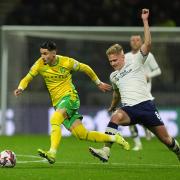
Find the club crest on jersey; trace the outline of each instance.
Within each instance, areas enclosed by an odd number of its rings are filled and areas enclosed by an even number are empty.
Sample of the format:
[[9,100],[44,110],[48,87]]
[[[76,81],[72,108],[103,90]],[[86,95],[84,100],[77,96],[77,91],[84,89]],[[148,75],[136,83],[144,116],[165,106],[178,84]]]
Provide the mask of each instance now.
[[61,73],[65,73],[65,71],[66,71],[64,67],[60,67],[59,70]]

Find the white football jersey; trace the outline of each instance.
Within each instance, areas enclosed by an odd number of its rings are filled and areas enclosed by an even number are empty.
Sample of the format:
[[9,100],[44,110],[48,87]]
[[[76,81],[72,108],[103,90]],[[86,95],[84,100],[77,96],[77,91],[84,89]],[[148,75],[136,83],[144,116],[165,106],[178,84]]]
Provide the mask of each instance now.
[[119,70],[117,70],[111,73],[110,78],[111,84],[112,82],[113,89],[118,89],[121,97],[121,101],[123,106],[132,106],[148,100],[153,100],[153,98],[151,94],[148,89],[147,82],[145,77],[145,73],[143,65],[147,57],[148,56],[143,56],[140,51],[136,54],[128,53],[125,56],[125,65]]

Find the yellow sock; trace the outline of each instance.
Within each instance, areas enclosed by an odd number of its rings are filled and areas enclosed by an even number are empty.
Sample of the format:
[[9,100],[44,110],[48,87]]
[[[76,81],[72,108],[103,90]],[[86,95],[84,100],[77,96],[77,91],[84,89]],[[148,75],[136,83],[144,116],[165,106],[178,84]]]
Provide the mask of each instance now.
[[51,143],[50,152],[55,153],[56,153],[61,139],[61,128],[57,125],[52,125],[51,128]]
[[114,142],[114,136],[105,134],[100,132],[94,131],[89,131],[88,133],[87,140],[91,141],[100,142]]
[[78,127],[73,128],[72,133],[74,136],[82,140],[87,140],[97,142],[114,142],[115,140],[114,136],[105,134],[100,132],[94,131],[87,131],[87,130],[82,124],[80,125],[76,126]]
[[54,113],[51,118],[50,122],[51,126],[51,143],[50,152],[54,153],[55,154],[58,148],[61,138],[61,130],[60,126],[64,120],[64,119],[62,114],[58,112],[54,112]]

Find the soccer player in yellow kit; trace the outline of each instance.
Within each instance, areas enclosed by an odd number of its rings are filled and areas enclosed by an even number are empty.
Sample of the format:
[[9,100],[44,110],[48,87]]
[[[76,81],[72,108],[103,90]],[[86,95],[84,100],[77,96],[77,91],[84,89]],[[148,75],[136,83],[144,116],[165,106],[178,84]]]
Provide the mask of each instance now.
[[55,54],[57,51],[55,43],[51,41],[47,41],[40,46],[40,50],[41,56],[34,64],[31,68],[27,75],[20,81],[18,88],[14,90],[15,97],[16,96],[20,95],[26,88],[33,78],[39,74],[44,78],[48,91],[49,91],[53,106],[54,106],[55,110],[50,120],[51,128],[51,145],[49,151],[45,151],[41,149],[37,149],[40,156],[47,159],[51,164],[55,163],[55,159],[57,151],[61,138],[61,130],[60,125],[63,124],[67,129],[71,131],[74,136],[82,140],[86,140],[98,142],[115,142],[121,145],[124,149],[129,150],[129,145],[119,134],[113,135],[109,135],[102,133],[94,131],[88,131],[84,126],[81,121],[82,117],[78,112],[80,105],[79,97],[72,82],[72,71],[78,71],[83,72],[88,75],[91,79],[98,87],[103,92],[111,90],[111,86],[105,83],[101,82],[93,70],[87,65],[79,62],[72,58],[67,57]]

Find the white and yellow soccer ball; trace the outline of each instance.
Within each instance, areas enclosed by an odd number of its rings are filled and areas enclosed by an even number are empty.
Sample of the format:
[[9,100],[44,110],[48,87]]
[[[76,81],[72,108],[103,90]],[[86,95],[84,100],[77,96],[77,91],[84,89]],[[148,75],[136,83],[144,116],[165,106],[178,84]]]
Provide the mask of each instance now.
[[14,152],[10,150],[5,150],[1,152],[0,155],[0,166],[3,167],[11,167],[11,168],[15,166],[16,164],[16,156]]

